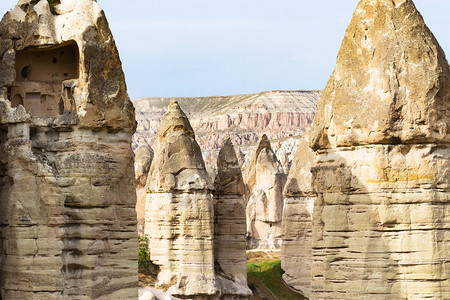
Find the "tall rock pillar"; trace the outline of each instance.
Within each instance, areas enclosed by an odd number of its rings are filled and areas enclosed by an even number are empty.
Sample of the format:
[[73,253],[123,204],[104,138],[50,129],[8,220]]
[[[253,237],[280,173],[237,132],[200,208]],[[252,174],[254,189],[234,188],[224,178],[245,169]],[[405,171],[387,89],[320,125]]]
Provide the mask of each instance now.
[[284,201],[283,200],[283,189],[286,182],[286,176],[283,168],[272,149],[269,141],[266,135],[263,135],[258,144],[249,161],[244,168],[243,174],[246,187],[246,203],[247,225],[250,245],[254,248],[266,248],[273,249],[281,247],[281,225]]
[[158,285],[172,295],[192,299],[248,299],[252,294],[246,283],[245,216],[242,197],[243,187],[236,156],[231,143],[226,143],[220,153],[218,163],[219,173],[215,183],[218,192],[213,198],[214,187],[206,170],[201,151],[195,139],[195,135],[187,118],[176,101],[172,101],[159,126],[155,147],[155,153],[146,187],[147,191],[145,225],[145,235],[149,238],[151,259],[160,269],[158,276]]
[[142,140],[135,151],[135,179],[137,200],[136,209],[138,225],[138,232],[140,235],[144,235],[145,217],[145,211],[146,195],[147,195],[145,187],[147,182],[151,164],[154,156],[154,151],[146,141]]
[[314,152],[309,146],[309,134],[305,133],[295,154],[290,172],[285,186],[284,193],[285,206],[283,211],[282,230],[282,234],[283,240],[281,250],[282,269],[284,270],[283,279],[288,285],[299,291],[309,299],[311,282],[312,242],[312,219],[314,202],[316,198],[312,183],[312,169],[315,165],[315,161],[316,157]]
[[181,110],[177,102],[173,101],[169,106],[168,111],[164,116],[159,127],[155,147],[155,155],[151,166],[146,188],[148,193],[146,202],[145,229],[145,235],[149,238],[151,257],[152,261],[161,268],[158,278],[159,284],[170,285],[168,292],[174,295],[189,296],[210,296],[216,294],[216,281],[215,281],[213,244],[214,236],[214,216],[212,195],[213,185],[205,168],[200,148],[195,140],[194,132],[186,116]]
[[236,154],[230,139],[226,139],[218,155],[217,166],[218,173],[215,180],[215,228],[214,253],[217,263],[218,271],[233,276],[234,280],[241,283],[245,288],[247,283],[246,244],[246,219],[244,199],[243,197],[245,189],[239,164]]
[[313,251],[311,299],[450,299],[450,261],[450,237],[448,233],[450,221],[450,70],[443,51],[411,0],[362,0],[357,7],[340,49],[335,69],[321,97],[311,134],[311,145],[317,154],[317,165],[313,170],[313,184],[317,191],[313,219]]
[[127,95],[125,81],[118,52],[103,12],[95,0],[63,1],[52,9],[46,0],[36,1],[24,0],[4,16],[0,24],[0,231],[0,291],[2,299],[138,299],[137,259],[138,249],[135,206],[136,202],[131,141],[135,128],[134,109]]

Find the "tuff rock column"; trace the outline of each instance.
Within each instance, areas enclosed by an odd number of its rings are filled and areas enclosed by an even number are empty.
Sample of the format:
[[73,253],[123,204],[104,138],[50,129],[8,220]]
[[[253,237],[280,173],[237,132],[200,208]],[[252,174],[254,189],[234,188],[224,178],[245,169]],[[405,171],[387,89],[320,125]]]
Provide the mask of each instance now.
[[147,181],[150,168],[154,155],[154,151],[146,141],[142,140],[135,151],[135,176],[136,190],[137,200],[136,209],[138,224],[138,234],[144,234],[145,216],[145,210],[146,194],[145,186]]
[[318,195],[314,208],[313,225],[313,254],[311,299],[450,299],[450,271],[450,238],[448,234],[450,218],[450,70],[443,51],[411,0],[362,0],[356,10],[341,47],[335,69],[322,95],[311,133],[311,145],[318,155],[317,165],[313,170],[313,183]]
[[311,171],[315,164],[315,154],[309,146],[309,134],[305,133],[295,154],[290,172],[284,190],[284,198],[285,204],[283,212],[282,229],[283,242],[281,248],[281,254],[282,268],[285,272],[282,279],[290,286],[301,292],[304,296],[309,297],[311,281],[312,243],[312,218],[314,202],[316,197],[312,184],[312,175]]
[[244,296],[250,296],[251,292],[247,287],[247,271],[246,248],[246,219],[244,199],[243,197],[245,190],[242,175],[237,156],[230,139],[226,139],[218,155],[217,166],[218,173],[215,180],[215,225],[214,253],[216,262],[216,271],[219,273],[225,273],[225,276],[231,276],[236,283],[236,286],[240,284],[241,291],[233,294],[240,294]]
[[260,140],[248,163],[244,168],[244,181],[246,185],[246,194],[247,204],[246,208],[247,220],[247,229],[249,236],[249,242],[253,248],[280,248],[281,244],[281,224],[283,208],[283,190],[286,180],[283,168],[272,149],[269,141],[266,135],[263,135]]
[[158,129],[155,147],[155,155],[151,166],[146,188],[148,193],[146,201],[145,234],[149,239],[152,262],[160,266],[160,272],[158,276],[158,284],[171,286],[167,291],[173,295],[179,295],[184,297],[201,296],[208,297],[216,294],[216,284],[214,266],[214,251],[213,247],[214,231],[214,216],[212,195],[213,185],[206,171],[200,148],[195,140],[194,132],[186,116],[181,110],[177,102],[173,101],[169,106],[168,111],[164,116]]
[[24,0],[4,16],[0,24],[0,236],[1,247],[0,274],[0,291],[2,299],[137,299],[137,257],[138,251],[135,208],[136,202],[131,144],[131,137],[135,130],[134,109],[127,95],[125,82],[118,53],[104,14],[95,0],[63,1],[51,11],[47,0],[31,1]]

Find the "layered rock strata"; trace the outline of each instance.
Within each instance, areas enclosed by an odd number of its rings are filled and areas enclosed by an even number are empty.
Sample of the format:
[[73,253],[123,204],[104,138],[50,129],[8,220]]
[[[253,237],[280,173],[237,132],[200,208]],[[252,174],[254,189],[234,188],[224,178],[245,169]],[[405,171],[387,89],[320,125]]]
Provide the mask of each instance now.
[[135,127],[133,107],[127,95],[125,82],[118,53],[104,14],[95,0],[64,1],[51,12],[48,1],[24,0],[4,16],[0,24],[0,235],[0,299],[138,299],[137,256],[138,250],[135,207],[136,203],[131,142]]
[[246,95],[202,97],[182,98],[145,98],[132,100],[136,110],[136,118],[138,122],[137,132],[134,138],[135,148],[141,139],[146,139],[151,146],[155,140],[158,126],[168,104],[172,100],[177,101],[190,120],[196,134],[196,138],[202,150],[220,149],[223,142],[229,137],[234,145],[242,145],[256,143],[262,134],[266,134],[271,139],[284,138],[288,136],[300,136],[304,130],[313,120],[320,95],[320,91],[272,91]]
[[[176,102],[171,102],[168,111],[164,116],[159,127],[155,148],[155,155],[151,166],[146,188],[148,193],[146,201],[145,234],[149,239],[152,262],[161,267],[158,276],[158,283],[159,287],[168,286],[167,292],[172,295],[185,298],[200,299],[226,299],[231,298],[244,299],[250,297],[251,291],[244,285],[245,281],[232,269],[231,277],[219,275],[215,262],[214,248],[215,230],[219,233],[223,232],[221,227],[215,228],[214,222],[215,218],[212,192],[214,187],[205,168],[200,148],[196,142],[194,132],[186,116]],[[223,267],[227,268],[227,258],[222,255],[217,263],[223,262]],[[220,218],[220,224],[226,225],[227,220]],[[217,238],[221,243],[223,236],[218,234]],[[234,281],[236,277],[242,281]],[[241,259],[242,254],[236,257]]]
[[309,135],[305,134],[300,142],[299,146],[294,158],[292,167],[285,186],[284,193],[284,199],[285,203],[283,212],[282,227],[282,232],[283,240],[281,250],[282,269],[286,272],[282,275],[285,283],[299,291],[305,296],[309,298],[311,282],[312,242],[312,219],[314,202],[316,198],[312,183],[312,175],[311,171],[315,164],[315,153],[309,146]]
[[218,173],[215,180],[215,202],[214,206],[215,212],[215,229],[214,252],[216,263],[221,272],[233,277],[235,281],[242,283],[243,287],[247,285],[246,230],[246,218],[244,198],[245,188],[237,156],[230,139],[227,139],[219,152],[217,166]]
[[313,217],[313,253],[311,299],[450,299],[449,235],[450,169],[450,69],[444,53],[411,0],[362,0],[358,5],[339,52],[336,67],[319,102],[317,115],[312,127],[311,145],[317,154],[317,165],[313,170],[313,183],[317,193]]
[[247,220],[248,242],[252,248],[280,248],[281,244],[281,226],[283,207],[283,189],[286,182],[286,176],[283,168],[272,149],[269,141],[266,135],[263,135],[249,160],[244,167],[244,180],[246,187],[246,210]]
[[145,214],[145,210],[146,194],[145,186],[147,181],[150,168],[154,155],[154,151],[148,144],[145,140],[142,140],[139,145],[135,152],[135,176],[136,190],[137,200],[136,209],[138,224],[138,234],[144,234]]

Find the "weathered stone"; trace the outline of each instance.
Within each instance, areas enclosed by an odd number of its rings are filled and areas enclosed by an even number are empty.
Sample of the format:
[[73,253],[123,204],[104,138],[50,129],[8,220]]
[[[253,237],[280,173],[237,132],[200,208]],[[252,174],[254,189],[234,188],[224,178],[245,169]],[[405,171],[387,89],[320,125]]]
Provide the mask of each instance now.
[[305,133],[300,143],[294,158],[292,167],[285,186],[284,193],[285,206],[283,212],[282,228],[283,240],[281,251],[282,268],[285,272],[282,279],[290,286],[301,292],[304,296],[309,297],[310,292],[311,280],[312,245],[311,243],[312,235],[312,218],[314,201],[316,197],[312,185],[312,175],[311,170],[315,165],[315,154],[309,146],[309,134]]
[[0,293],[2,299],[138,299],[137,256],[138,250],[135,207],[136,203],[131,145],[131,138],[135,128],[134,109],[127,95],[125,82],[118,53],[104,14],[95,0],[61,1],[61,5],[67,8],[51,13],[48,1],[21,0],[14,9],[6,14],[0,24],[0,187]]
[[144,234],[145,212],[146,193],[145,186],[147,181],[151,163],[153,159],[154,153],[153,149],[151,148],[145,140],[142,140],[139,145],[135,152],[135,174],[136,190],[137,200],[136,209],[138,224],[138,234]]
[[[246,220],[244,199],[243,197],[245,189],[237,156],[230,139],[225,141],[219,153],[217,165],[218,173],[215,182],[215,201],[214,205],[215,213],[215,228],[214,253],[219,271],[233,277],[234,281],[242,284],[243,291],[247,285],[246,244]],[[244,295],[252,294],[248,290]]]
[[283,138],[289,136],[300,136],[304,131],[305,127],[312,123],[321,91],[271,91],[245,95],[223,96],[181,98],[145,98],[132,100],[137,112],[136,117],[138,124],[136,133],[134,137],[134,146],[136,147],[139,141],[144,138],[152,145],[156,138],[156,131],[168,105],[171,100],[177,101],[188,117],[196,133],[196,139],[203,150],[221,149],[222,142],[231,137],[232,143],[236,146],[254,144],[264,132],[271,139]]
[[244,180],[246,187],[246,196],[247,202],[246,206],[247,224],[247,228],[249,239],[249,244],[254,248],[279,248],[281,245],[281,225],[283,206],[283,198],[282,194],[286,179],[283,168],[272,149],[267,136],[263,135],[258,144],[250,159],[244,168]]
[[319,102],[317,115],[312,127],[311,145],[317,152],[317,165],[313,170],[313,185],[317,193],[313,217],[313,251],[311,299],[450,299],[449,263],[450,239],[448,234],[450,191],[450,114],[450,70],[443,52],[411,0],[361,0],[348,28],[338,57],[335,70]]
[[[239,271],[228,266],[230,258],[223,255],[219,252],[218,265],[222,262],[224,269],[221,273],[231,274],[232,280],[220,275],[215,264],[214,241],[215,237],[214,210],[212,192],[214,188],[206,171],[201,152],[189,121],[176,102],[171,102],[168,111],[164,116],[159,127],[155,148],[155,155],[151,166],[146,188],[148,193],[146,201],[145,234],[149,239],[151,259],[155,264],[160,266],[160,271],[158,275],[158,284],[161,288],[166,287],[169,294],[185,298],[202,299],[206,298],[217,299],[233,295],[239,299],[246,299],[252,294],[245,284],[245,280]],[[219,223],[217,230],[220,234],[226,226],[227,220],[218,215]],[[238,240],[239,227],[235,229],[233,237]],[[218,234],[217,238],[221,243],[225,237]],[[217,210],[223,211],[224,207],[220,205]],[[241,260],[242,253],[235,258]],[[223,180],[221,187],[225,187]]]

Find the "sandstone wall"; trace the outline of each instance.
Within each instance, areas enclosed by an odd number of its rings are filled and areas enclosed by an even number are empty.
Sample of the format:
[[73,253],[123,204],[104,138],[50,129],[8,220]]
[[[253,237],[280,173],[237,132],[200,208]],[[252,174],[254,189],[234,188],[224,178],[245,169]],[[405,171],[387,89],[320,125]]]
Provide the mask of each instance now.
[[[0,189],[1,193],[0,210],[0,294],[3,299],[138,299],[136,214],[134,208],[136,202],[131,144],[131,138],[134,131],[134,110],[127,96],[124,78],[118,53],[103,13],[94,0],[63,1],[67,10],[52,14],[47,1],[20,1],[16,7],[5,15],[0,25],[0,149]],[[67,45],[78,50],[74,67],[79,71],[77,75],[54,72],[51,79],[32,75],[44,66],[58,65]],[[25,67],[19,72],[15,68],[15,58],[23,51],[41,52],[50,50],[56,55],[49,61],[34,61],[38,55],[29,62],[31,67]],[[25,93],[26,101],[10,102],[17,86]],[[33,101],[38,96],[38,102],[29,107],[27,100]],[[48,86],[58,87],[50,92]],[[49,59],[45,54],[42,59]]]
[[286,272],[282,275],[285,283],[299,291],[308,298],[310,294],[312,251],[312,219],[314,202],[316,197],[312,184],[312,175],[311,171],[315,164],[315,154],[309,146],[309,135],[305,134],[300,142],[299,147],[295,155],[292,168],[287,180],[284,191],[284,206],[282,224],[282,234],[283,240],[281,248],[282,269]]
[[149,146],[145,140],[142,140],[139,145],[135,152],[135,174],[136,192],[137,198],[136,209],[138,224],[138,232],[140,235],[144,235],[145,218],[145,214],[146,192],[145,187],[148,177],[152,160],[153,160],[154,153],[153,149]]
[[447,233],[449,223],[450,179],[450,119],[448,113],[450,106],[450,70],[443,51],[411,1],[363,0],[359,4],[344,38],[335,69],[319,103],[317,116],[312,127],[311,145],[317,152],[317,165],[313,170],[313,182],[318,196],[314,206],[312,249],[313,253],[311,299],[450,299],[449,262],[450,245]]
[[[177,102],[171,102],[168,111],[164,116],[159,127],[155,150],[146,187],[147,193],[145,223],[145,235],[149,238],[151,259],[160,269],[158,276],[158,285],[172,295],[184,298],[201,299],[247,299],[251,294],[242,275],[242,255],[245,255],[245,249],[240,241],[245,237],[240,231],[239,218],[235,218],[231,215],[224,216],[231,201],[239,206],[239,199],[217,199],[216,204],[217,215],[215,219],[213,196],[214,187],[206,170],[199,145],[195,142],[195,134],[186,116],[180,108]],[[227,256],[222,249],[214,248],[214,241],[223,246],[228,237],[238,242],[227,249],[235,249],[231,256]],[[230,226],[231,218],[235,219],[235,225]],[[224,182],[220,181],[217,185],[223,187]],[[239,262],[232,267],[229,262]]]
[[247,283],[246,235],[247,230],[244,198],[245,188],[237,156],[229,138],[225,142],[218,155],[218,174],[215,180],[215,200],[214,204],[215,214],[214,228],[215,232],[214,247],[214,253],[215,259],[220,267],[220,272],[233,276],[235,281],[241,282],[245,287]]
[[260,140],[257,146],[244,167],[243,175],[246,188],[246,208],[247,222],[248,242],[252,248],[270,248],[272,249],[281,247],[281,225],[284,202],[282,192],[287,179],[283,168],[272,149],[269,141],[266,135],[263,135]]

